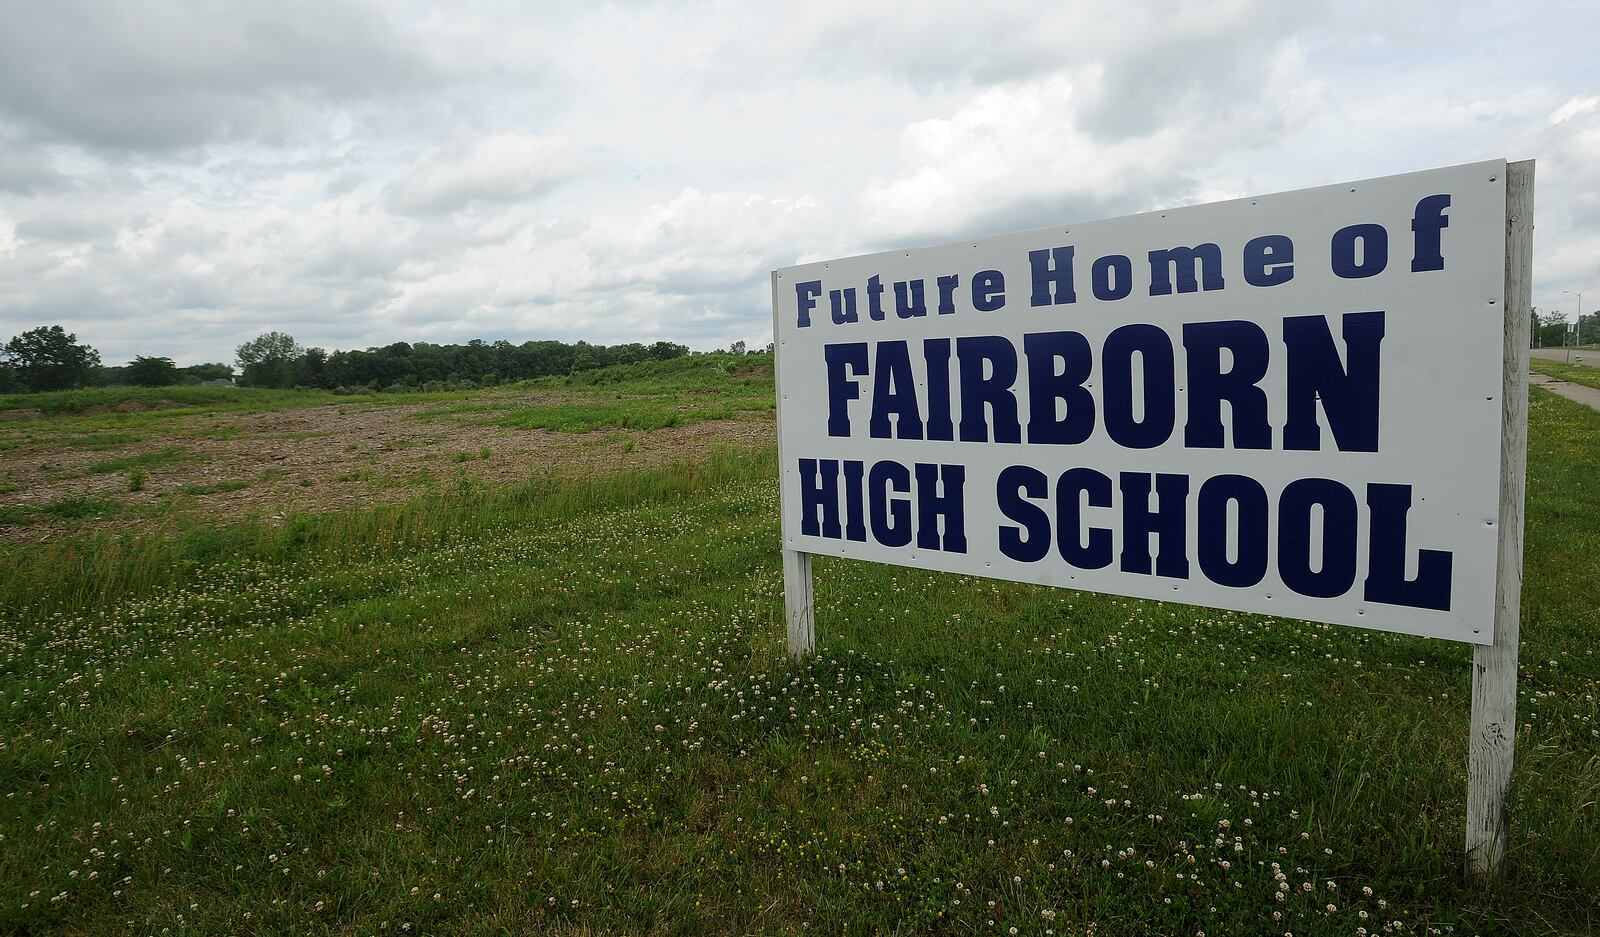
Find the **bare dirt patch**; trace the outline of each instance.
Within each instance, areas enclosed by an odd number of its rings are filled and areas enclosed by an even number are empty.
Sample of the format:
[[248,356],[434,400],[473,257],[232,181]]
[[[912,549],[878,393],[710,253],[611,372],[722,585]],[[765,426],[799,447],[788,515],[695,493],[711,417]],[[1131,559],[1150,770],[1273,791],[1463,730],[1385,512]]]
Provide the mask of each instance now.
[[[45,509],[66,499],[96,499],[114,506],[107,517],[71,522],[71,529],[161,525],[183,517],[280,519],[292,513],[319,512],[405,500],[438,486],[458,484],[463,477],[492,486],[548,475],[583,476],[643,470],[677,461],[698,459],[718,447],[761,448],[776,439],[771,413],[752,412],[743,418],[646,431],[611,429],[572,433],[488,426],[488,412],[441,413],[437,402],[399,405],[329,405],[240,414],[215,414],[175,419],[168,432],[107,451],[34,438],[26,445],[0,451],[0,511],[12,510],[11,524],[0,527],[0,537],[31,540],[48,539],[68,527]],[[107,463],[153,457],[176,447],[182,458],[149,467],[106,470]],[[482,402],[510,406],[529,401],[499,398]]]

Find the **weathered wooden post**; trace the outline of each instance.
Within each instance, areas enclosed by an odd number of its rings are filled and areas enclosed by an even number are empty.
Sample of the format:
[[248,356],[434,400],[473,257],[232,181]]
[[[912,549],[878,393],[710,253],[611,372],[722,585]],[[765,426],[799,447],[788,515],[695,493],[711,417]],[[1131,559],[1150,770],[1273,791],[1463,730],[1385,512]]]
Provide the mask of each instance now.
[[1509,825],[1509,799],[1515,745],[1528,409],[1526,333],[1531,299],[1531,257],[1534,199],[1534,161],[1507,163],[1502,420],[1497,586],[1493,644],[1474,646],[1466,841],[1468,876],[1477,882],[1495,882],[1504,877]]
[[[813,582],[810,553],[785,548],[782,552],[784,599],[788,653],[797,660],[813,652],[815,644],[813,597]],[[780,307],[779,296],[781,274],[775,271],[772,275],[775,386],[779,397],[777,403],[780,414],[783,408],[782,390],[783,386],[776,373],[783,356],[778,352],[777,343],[782,341],[777,315]],[[780,439],[780,472],[787,465],[782,456],[782,444]]]

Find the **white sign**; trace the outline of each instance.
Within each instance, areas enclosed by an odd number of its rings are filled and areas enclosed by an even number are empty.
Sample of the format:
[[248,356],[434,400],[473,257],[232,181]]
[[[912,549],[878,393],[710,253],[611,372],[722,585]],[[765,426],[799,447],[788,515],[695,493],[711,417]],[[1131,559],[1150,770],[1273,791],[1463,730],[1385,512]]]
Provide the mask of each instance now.
[[1489,162],[943,245],[792,266],[773,274],[785,549],[1488,644],[1493,642],[1500,493],[1507,163]]

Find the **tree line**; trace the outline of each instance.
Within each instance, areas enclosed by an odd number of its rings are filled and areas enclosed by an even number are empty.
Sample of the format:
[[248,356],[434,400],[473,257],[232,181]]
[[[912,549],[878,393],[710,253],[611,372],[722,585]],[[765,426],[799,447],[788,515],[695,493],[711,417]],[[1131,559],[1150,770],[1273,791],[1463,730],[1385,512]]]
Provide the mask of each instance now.
[[1542,313],[1535,307],[1531,317],[1532,347],[1561,347],[1569,344],[1578,345],[1600,341],[1600,311],[1589,314],[1580,314],[1575,327],[1564,312]]
[[[690,353],[686,346],[665,341],[611,345],[545,340],[520,343],[474,340],[465,344],[397,343],[368,349],[327,351],[318,347],[302,347],[291,335],[272,331],[237,346],[235,364],[213,363],[180,367],[166,356],[138,356],[123,366],[103,366],[99,352],[59,325],[38,327],[11,338],[0,351],[0,393],[36,392],[95,386],[166,386],[201,383],[216,379],[235,380],[241,386],[280,388],[302,387],[345,392],[469,389],[622,364],[676,358]],[[741,341],[729,350],[745,351]]]

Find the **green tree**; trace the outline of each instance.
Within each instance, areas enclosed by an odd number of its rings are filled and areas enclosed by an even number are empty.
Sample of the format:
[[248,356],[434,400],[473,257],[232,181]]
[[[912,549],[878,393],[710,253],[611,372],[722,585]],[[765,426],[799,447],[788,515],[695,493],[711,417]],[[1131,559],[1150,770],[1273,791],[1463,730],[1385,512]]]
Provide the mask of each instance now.
[[32,329],[10,339],[4,350],[5,362],[26,389],[32,391],[60,390],[83,386],[91,383],[100,364],[99,352],[85,344],[78,344],[75,334],[65,332],[60,325]]
[[242,372],[241,383],[251,386],[285,388],[292,385],[295,375],[295,365],[302,352],[292,336],[281,332],[271,331],[240,345],[236,350],[236,357]]
[[325,387],[328,354],[320,347],[307,348],[296,360],[294,380],[295,385],[307,387]]
[[233,366],[222,363],[205,363],[189,366],[182,369],[186,374],[191,375],[201,381],[220,379],[233,379],[235,372]]
[[128,383],[139,386],[154,387],[175,385],[183,382],[183,374],[169,357],[155,357],[138,356],[126,366],[124,376]]

